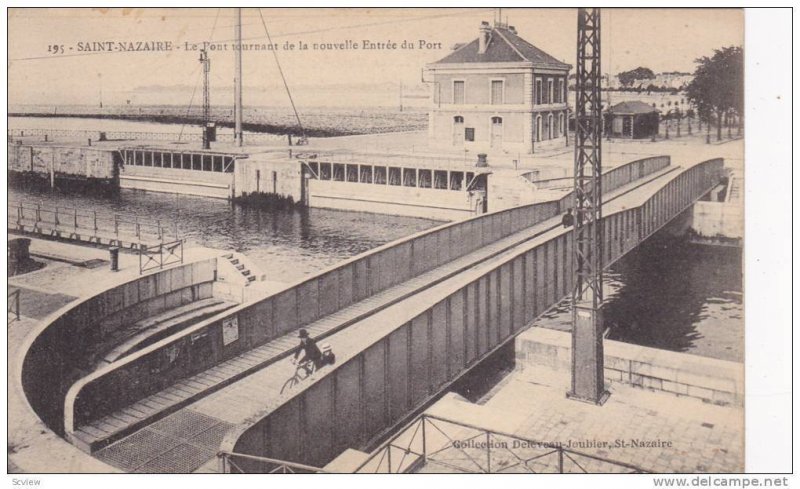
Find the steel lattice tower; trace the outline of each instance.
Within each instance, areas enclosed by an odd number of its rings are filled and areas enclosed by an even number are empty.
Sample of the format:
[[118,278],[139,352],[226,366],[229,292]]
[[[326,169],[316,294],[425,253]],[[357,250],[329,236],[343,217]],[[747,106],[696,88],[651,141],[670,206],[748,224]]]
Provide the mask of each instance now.
[[569,397],[602,405],[608,395],[604,387],[603,354],[603,337],[601,308],[603,300],[602,226],[601,149],[602,136],[600,83],[601,79],[600,58],[600,8],[581,8],[578,12],[575,121],[576,125],[574,164],[575,221],[573,231],[573,255],[574,285],[572,293],[572,379]]
[[209,84],[210,62],[207,52],[204,49],[200,51],[200,58],[199,60],[202,65],[203,75],[203,134],[203,149],[210,149],[209,126],[211,117],[210,104],[210,88]]

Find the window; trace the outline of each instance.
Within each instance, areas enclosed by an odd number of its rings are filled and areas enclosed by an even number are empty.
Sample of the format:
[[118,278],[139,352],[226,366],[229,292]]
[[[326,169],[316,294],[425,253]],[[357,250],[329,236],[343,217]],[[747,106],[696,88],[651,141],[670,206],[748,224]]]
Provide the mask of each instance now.
[[502,124],[502,117],[492,117],[491,120],[492,124]]
[[475,174],[472,172],[467,172],[466,175],[466,189],[469,190],[471,185],[474,185],[474,181]]
[[360,183],[372,183],[372,177],[373,171],[371,166],[365,165],[360,165]]
[[319,164],[316,162],[308,162],[306,163],[309,168],[309,173],[312,179],[319,179]]
[[384,185],[387,183],[387,176],[386,167],[380,166],[376,166],[374,169],[374,183]]
[[554,84],[553,79],[548,79],[547,101],[546,103],[553,103],[554,101],[553,97],[554,93]]
[[463,180],[464,176],[463,172],[450,172],[450,190],[461,190],[463,185]]
[[320,180],[331,180],[332,176],[331,165],[330,163],[321,163],[320,166]]
[[434,173],[434,188],[439,189],[448,189],[448,178],[447,171],[436,170]]
[[475,141],[475,129],[473,128],[465,128],[465,140],[468,141]]
[[411,169],[405,168],[407,169],[403,169],[403,186],[410,187],[416,187],[416,169]]
[[431,179],[431,170],[420,169],[418,174],[419,184],[419,188],[431,188],[432,184]]
[[388,175],[388,184],[390,185],[397,186],[401,185],[401,173],[400,168],[394,167],[390,167]]
[[538,105],[542,104],[542,82],[541,78],[537,78],[536,80],[535,87],[535,104]]
[[346,167],[346,182],[358,182],[358,165],[354,165],[348,164]]
[[345,169],[343,164],[333,164],[333,180],[336,181],[344,181],[345,179]]
[[454,123],[457,124],[462,124],[464,123],[464,119],[463,116],[455,116],[454,119]]
[[564,103],[566,100],[566,96],[564,92],[564,79],[559,77],[558,84],[557,98],[556,102],[559,103]]
[[493,105],[504,104],[503,90],[504,92],[504,82],[501,80],[491,80],[491,104]]
[[453,80],[453,104],[465,104],[465,82],[460,80]]

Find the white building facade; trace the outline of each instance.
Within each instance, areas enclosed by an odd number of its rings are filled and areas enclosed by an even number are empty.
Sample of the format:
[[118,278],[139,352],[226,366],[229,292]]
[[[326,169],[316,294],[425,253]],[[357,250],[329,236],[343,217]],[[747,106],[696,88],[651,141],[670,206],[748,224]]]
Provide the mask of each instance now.
[[568,120],[567,93],[567,80],[571,66],[556,59],[519,37],[513,26],[496,23],[492,26],[483,21],[477,40],[456,47],[454,51],[444,58],[426,66],[432,86],[433,105],[429,114],[429,137],[431,146],[438,148],[530,154],[539,146],[563,145],[567,142]]

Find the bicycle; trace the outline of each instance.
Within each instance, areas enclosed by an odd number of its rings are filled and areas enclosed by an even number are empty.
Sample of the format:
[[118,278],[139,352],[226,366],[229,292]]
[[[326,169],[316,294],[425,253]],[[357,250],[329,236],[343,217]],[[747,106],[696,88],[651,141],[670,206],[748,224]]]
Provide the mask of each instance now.
[[286,381],[281,389],[280,393],[282,394],[310,376],[316,371],[316,366],[314,360],[305,360],[305,361],[297,363],[295,374]]
[[[287,380],[281,389],[280,394],[282,394],[310,376],[318,369],[317,365],[314,361],[309,359],[298,363],[294,375]],[[334,365],[336,358],[329,344],[322,344],[321,349],[320,368],[326,365]]]

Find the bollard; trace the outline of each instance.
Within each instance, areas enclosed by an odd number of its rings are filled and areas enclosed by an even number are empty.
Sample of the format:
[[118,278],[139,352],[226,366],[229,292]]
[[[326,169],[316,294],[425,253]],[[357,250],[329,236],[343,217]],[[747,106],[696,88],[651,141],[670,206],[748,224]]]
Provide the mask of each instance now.
[[114,247],[109,248],[110,258],[110,269],[115,272],[119,270],[119,247]]

